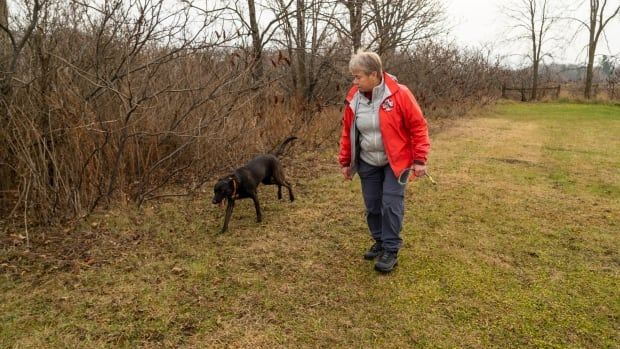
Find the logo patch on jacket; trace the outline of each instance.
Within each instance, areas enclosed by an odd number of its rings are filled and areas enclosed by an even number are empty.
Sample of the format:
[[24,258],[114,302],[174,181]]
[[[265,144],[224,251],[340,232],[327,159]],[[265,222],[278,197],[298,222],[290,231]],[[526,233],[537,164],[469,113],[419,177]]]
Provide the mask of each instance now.
[[382,107],[385,111],[390,111],[394,108],[394,104],[390,97],[383,102]]

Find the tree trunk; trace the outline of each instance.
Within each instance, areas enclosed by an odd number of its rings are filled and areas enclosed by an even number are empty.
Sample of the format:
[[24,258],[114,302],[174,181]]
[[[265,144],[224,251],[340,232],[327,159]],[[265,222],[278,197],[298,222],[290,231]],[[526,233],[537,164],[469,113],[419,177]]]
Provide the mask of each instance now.
[[[604,14],[607,1],[601,2],[597,0],[590,0],[590,11],[589,26],[585,25],[589,29],[588,60],[586,74],[586,83],[584,91],[584,97],[588,99],[592,97],[593,69],[597,44],[607,25],[616,17],[620,14],[620,5],[613,5],[611,14],[606,18]],[[593,94],[596,95],[596,90]]]
[[593,75],[594,55],[592,50],[592,53],[589,53],[588,58],[588,62],[586,70],[586,74],[584,96],[586,99],[590,99],[592,96],[591,90],[592,92]]
[[[530,10],[529,8],[531,31],[532,49],[532,88],[530,98],[531,101],[535,101],[537,97],[538,74],[539,58],[539,53],[540,47],[537,47],[536,22],[536,10],[537,2],[531,0],[529,2]],[[545,13],[543,11],[542,15],[544,20]],[[541,40],[540,35],[537,40]],[[542,24],[541,27],[542,30]]]
[[372,1],[373,13],[375,23],[376,27],[376,34],[378,38],[378,42],[377,53],[382,59],[386,58],[386,42],[389,38],[386,34],[387,28],[384,27],[383,13],[382,8],[383,4],[379,4],[376,0]]
[[[7,72],[9,68],[9,63],[11,55],[10,52],[12,52],[9,36],[4,30],[0,29],[0,95],[5,95],[8,91],[9,85]],[[0,25],[5,28],[8,28],[8,9],[6,0],[0,0]]]
[[538,93],[537,88],[538,90],[539,66],[539,61],[534,61],[533,68],[533,74],[532,87],[531,96],[530,100],[535,101],[537,98]]
[[306,39],[305,16],[305,0],[297,0],[297,9],[296,14],[297,26],[296,61],[297,80],[296,93],[299,98],[303,98],[307,87],[306,60]]
[[[593,16],[591,13],[590,24],[590,28],[588,50],[588,59],[586,71],[586,77],[584,93],[584,97],[587,99],[591,99],[591,90],[593,78],[593,68],[597,43],[595,39],[595,36],[597,21],[595,14],[597,13],[595,11]],[[594,9],[596,11],[599,9]]]
[[363,0],[351,0],[347,2],[347,7],[349,11],[350,23],[350,30],[351,34],[352,44],[353,53],[357,52],[361,47],[362,23],[362,10]]
[[248,0],[249,18],[253,49],[253,54],[254,68],[252,74],[255,83],[263,77],[262,48],[262,44],[258,25],[256,15],[255,0]]
[[[10,46],[10,42],[8,34],[4,30],[0,29],[0,47],[2,50],[0,54],[4,57],[9,50]],[[8,28],[8,9],[6,0],[0,0],[0,23],[4,28]]]

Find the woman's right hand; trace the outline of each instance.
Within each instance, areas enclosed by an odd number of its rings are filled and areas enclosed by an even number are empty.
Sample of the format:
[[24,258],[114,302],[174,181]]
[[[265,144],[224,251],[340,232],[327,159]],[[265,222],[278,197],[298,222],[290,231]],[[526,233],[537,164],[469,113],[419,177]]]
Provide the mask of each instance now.
[[345,180],[352,180],[351,171],[351,167],[349,166],[345,166],[347,167],[341,167],[341,171],[343,175]]

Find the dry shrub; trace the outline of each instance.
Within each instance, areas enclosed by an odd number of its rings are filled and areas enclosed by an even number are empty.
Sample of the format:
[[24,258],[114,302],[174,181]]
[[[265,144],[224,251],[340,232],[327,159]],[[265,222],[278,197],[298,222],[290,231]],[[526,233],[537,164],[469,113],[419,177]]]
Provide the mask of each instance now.
[[[138,204],[169,194],[163,190],[171,184],[186,189],[180,194],[191,194],[207,181],[240,165],[256,154],[270,151],[291,134],[300,138],[295,144],[295,153],[337,144],[344,96],[351,83],[347,69],[349,54],[343,46],[333,42],[325,49],[314,54],[306,91],[296,94],[290,57],[282,57],[286,49],[265,51],[262,62],[252,62],[252,49],[226,44],[224,36],[180,38],[175,36],[187,14],[182,10],[169,14],[169,18],[179,18],[176,25],[164,25],[148,11],[137,17],[135,10],[122,7],[110,16],[77,11],[66,17],[50,10],[20,56],[11,93],[2,96],[0,103],[3,128],[0,132],[0,210],[3,215],[29,222],[48,222],[79,217],[116,200],[129,200]],[[390,57],[391,71],[413,90],[428,116],[460,115],[473,106],[493,100],[497,93],[497,67],[481,54],[428,43],[407,54]],[[257,64],[263,64],[264,77],[258,81],[252,73]]]
[[492,62],[490,58],[477,51],[464,51],[448,45],[429,42],[420,45],[414,50],[395,57],[390,60],[392,68],[387,67],[400,81],[409,86],[427,116],[438,117],[453,117],[463,115],[473,107],[486,104],[500,97],[500,79],[502,72],[497,63]]

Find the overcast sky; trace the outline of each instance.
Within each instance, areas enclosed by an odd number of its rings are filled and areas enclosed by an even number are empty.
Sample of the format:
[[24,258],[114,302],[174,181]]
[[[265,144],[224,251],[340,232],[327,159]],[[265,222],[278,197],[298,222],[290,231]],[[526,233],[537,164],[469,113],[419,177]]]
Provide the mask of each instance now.
[[[518,1],[504,0],[444,0],[447,9],[448,23],[453,29],[450,35],[459,45],[474,47],[479,47],[489,44],[494,48],[494,52],[503,55],[508,55],[512,53],[525,53],[528,47],[510,40],[511,35],[508,29],[510,24],[509,20],[503,15],[501,7],[506,4],[514,4]],[[587,43],[587,35],[584,30],[572,43],[565,42],[558,45],[550,45],[557,47],[553,50],[554,62],[569,63],[584,63],[588,52],[583,48]],[[613,22],[608,25],[606,30],[608,43],[601,39],[597,48],[597,55],[608,54],[620,56],[620,18],[617,17]],[[573,24],[571,29],[562,23],[561,28],[561,36],[570,39],[576,31],[577,27]],[[573,14],[581,19],[588,19],[588,10],[585,3]],[[520,57],[512,56],[506,58],[507,63],[516,64],[524,59]],[[620,0],[608,0],[608,9],[613,5],[617,6]],[[567,3],[579,3],[574,0]],[[607,15],[612,12],[606,10]]]

